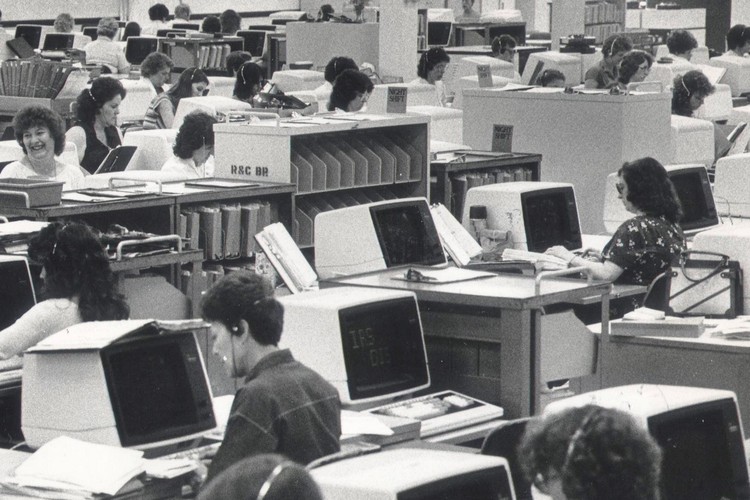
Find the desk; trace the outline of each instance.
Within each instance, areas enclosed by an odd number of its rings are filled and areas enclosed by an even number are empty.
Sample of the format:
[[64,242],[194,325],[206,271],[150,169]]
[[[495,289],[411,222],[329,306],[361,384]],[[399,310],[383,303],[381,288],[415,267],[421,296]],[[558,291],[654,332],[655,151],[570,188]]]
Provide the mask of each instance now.
[[320,281],[321,288],[336,286],[376,287],[412,291],[417,295],[427,348],[432,384],[430,391],[451,389],[503,407],[505,411],[505,418],[515,418],[536,414],[540,408],[541,352],[540,338],[542,309],[546,306],[563,302],[574,302],[596,295],[600,296],[603,314],[603,330],[608,332],[609,283],[596,282],[588,286],[585,281],[569,279],[553,279],[541,281],[541,293],[534,293],[535,280],[533,276],[507,275],[457,283],[431,284],[393,280],[393,276],[403,274],[403,267],[385,271]]

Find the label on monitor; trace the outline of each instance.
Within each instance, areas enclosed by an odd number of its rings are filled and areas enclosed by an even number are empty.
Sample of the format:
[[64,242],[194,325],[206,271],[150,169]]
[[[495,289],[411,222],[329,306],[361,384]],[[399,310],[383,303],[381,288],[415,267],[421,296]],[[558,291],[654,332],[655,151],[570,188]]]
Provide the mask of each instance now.
[[478,85],[481,88],[493,87],[493,83],[492,76],[490,66],[487,64],[481,64],[476,67],[477,71]]
[[403,86],[388,86],[386,113],[406,113],[407,97],[407,87]]
[[497,124],[493,124],[491,152],[512,152],[513,125]]

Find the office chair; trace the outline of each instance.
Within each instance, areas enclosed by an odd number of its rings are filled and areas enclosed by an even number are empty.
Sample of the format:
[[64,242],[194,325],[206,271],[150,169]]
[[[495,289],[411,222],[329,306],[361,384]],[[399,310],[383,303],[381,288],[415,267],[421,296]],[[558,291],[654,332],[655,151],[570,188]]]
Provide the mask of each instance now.
[[642,303],[643,307],[647,307],[653,309],[667,312],[669,304],[669,291],[667,287],[668,284],[666,271],[655,277],[648,287]]
[[528,423],[532,417],[526,417],[505,422],[501,424],[487,435],[483,443],[481,450],[482,454],[487,455],[503,457],[508,460],[509,465],[517,500],[532,500],[531,488],[531,484],[525,479],[520,467],[517,450]]

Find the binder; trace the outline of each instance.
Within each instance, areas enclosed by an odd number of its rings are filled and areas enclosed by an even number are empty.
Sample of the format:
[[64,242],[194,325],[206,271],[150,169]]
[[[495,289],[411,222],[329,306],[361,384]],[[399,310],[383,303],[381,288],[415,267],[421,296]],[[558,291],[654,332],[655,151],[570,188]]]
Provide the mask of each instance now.
[[189,239],[188,240],[187,246],[192,249],[196,249],[200,248],[200,218],[198,213],[191,209],[181,210],[178,222],[179,224],[179,229],[178,234],[183,238]]
[[257,232],[261,229],[258,224],[258,219],[261,206],[257,203],[250,203],[241,205],[241,230],[240,253],[241,257],[250,257],[256,251],[256,241],[254,237]]
[[240,205],[221,205],[221,219],[223,238],[222,252],[225,258],[235,258],[240,256],[241,222],[240,224],[241,214]]
[[279,222],[265,227],[262,232],[258,233],[255,238],[263,252],[292,293],[297,293],[317,287],[317,275],[295,243],[284,226]]
[[204,258],[208,260],[217,260],[223,258],[222,247],[222,232],[221,213],[218,208],[205,206],[198,209],[200,217],[200,246],[204,251]]

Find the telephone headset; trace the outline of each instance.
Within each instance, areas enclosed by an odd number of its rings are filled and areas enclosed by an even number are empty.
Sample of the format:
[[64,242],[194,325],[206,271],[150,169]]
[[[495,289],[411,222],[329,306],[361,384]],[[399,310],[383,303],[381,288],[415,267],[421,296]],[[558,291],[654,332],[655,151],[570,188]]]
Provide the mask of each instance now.
[[685,78],[683,74],[680,79],[682,86],[685,90],[687,93],[687,97],[689,97],[691,96],[691,92],[687,86],[685,82]]

